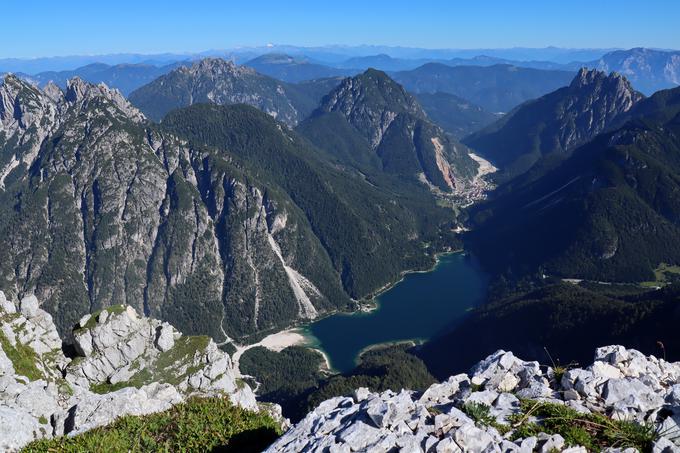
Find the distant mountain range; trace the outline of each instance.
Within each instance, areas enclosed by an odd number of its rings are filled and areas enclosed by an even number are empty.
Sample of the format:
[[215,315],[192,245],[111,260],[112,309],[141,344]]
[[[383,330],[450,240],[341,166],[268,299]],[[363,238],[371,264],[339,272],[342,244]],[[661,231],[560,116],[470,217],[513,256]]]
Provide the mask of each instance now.
[[[146,56],[132,54],[96,57],[72,57],[26,60],[10,59],[0,60],[0,74],[12,72],[43,87],[50,80],[62,87],[69,78],[77,76],[92,83],[102,82],[127,94],[182,64],[189,65],[194,61],[210,55],[236,62],[251,67],[260,73],[283,81],[294,83],[316,79],[351,76],[370,68],[391,72],[413,71],[431,63],[449,66],[484,66],[507,65],[523,68],[574,72],[583,67],[621,73],[631,81],[636,89],[648,95],[658,90],[677,86],[680,81],[680,52],[639,48],[627,50],[562,52],[558,49],[538,49],[534,52],[502,52],[491,49],[472,51],[458,51],[406,52],[369,54],[365,54],[371,47],[349,50],[344,53],[334,54],[316,49],[308,49],[311,53],[305,54],[302,48],[284,46],[258,49],[239,49],[232,51],[212,51],[189,55],[169,54]],[[476,101],[456,91],[447,91],[470,101]],[[564,61],[565,56],[579,57],[579,59]],[[361,52],[360,56],[350,56],[353,51]],[[40,68],[59,68],[45,71]]]
[[139,54],[118,54],[83,56],[69,56],[34,58],[8,58],[0,59],[0,72],[21,72],[32,75],[41,72],[71,70],[94,63],[102,63],[110,65],[125,64],[148,64],[160,66],[175,62],[213,57],[231,59],[241,63],[251,60],[259,56],[272,53],[289,55],[299,58],[307,58],[316,63],[336,66],[354,57],[366,57],[383,54],[400,59],[423,60],[445,60],[457,58],[468,59],[483,55],[495,58],[522,61],[549,61],[559,63],[569,63],[575,61],[593,61],[616,49],[572,49],[551,47],[541,48],[477,49],[430,49],[366,45],[362,46],[341,46],[304,47],[284,45],[268,45],[259,47],[244,47],[221,50],[208,50],[203,52],[189,53]]
[[18,74],[20,76],[43,87],[49,82],[53,82],[61,88],[66,88],[68,80],[74,77],[78,77],[91,83],[104,83],[109,87],[118,89],[125,95],[182,65],[185,62],[176,62],[162,66],[157,66],[149,64],[120,64],[112,66],[101,63],[94,63],[74,70],[42,72],[34,75]]
[[284,81],[294,83],[316,79],[355,75],[359,71],[352,68],[346,69],[335,68],[321,64],[311,62],[307,59],[281,54],[266,54],[245,62],[244,65],[252,68],[262,74]]
[[646,94],[650,95],[659,90],[680,86],[680,51],[671,52],[640,48],[623,51],[617,51],[606,54],[601,58],[586,65],[604,71],[615,71],[627,77],[635,88]]
[[539,97],[558,88],[568,85],[575,73],[570,71],[550,71],[504,65],[484,66],[449,66],[437,63],[429,63],[414,70],[392,73],[391,76],[408,90],[416,94],[442,92],[453,94],[470,101],[491,112],[507,112],[522,102]]

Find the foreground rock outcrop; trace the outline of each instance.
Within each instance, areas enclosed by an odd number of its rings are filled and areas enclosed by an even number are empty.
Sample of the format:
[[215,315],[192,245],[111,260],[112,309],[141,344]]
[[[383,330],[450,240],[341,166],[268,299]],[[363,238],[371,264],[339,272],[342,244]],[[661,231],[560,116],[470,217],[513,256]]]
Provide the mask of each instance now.
[[[338,397],[323,402],[269,448],[267,452],[339,452],[362,451],[380,452],[395,451],[420,452],[584,452],[588,449],[630,453],[639,450],[670,453],[680,450],[680,363],[673,363],[618,346],[610,346],[597,349],[594,363],[586,368],[563,369],[543,368],[536,362],[524,362],[509,352],[499,351],[479,363],[469,374],[456,375],[419,393],[410,391],[373,393],[364,388],[356,390],[352,397]],[[558,426],[564,426],[564,431],[560,434]]]
[[165,410],[193,395],[226,395],[236,405],[253,410],[259,410],[253,392],[246,384],[236,379],[230,358],[208,337],[184,336],[170,325],[157,320],[140,316],[130,306],[117,306],[83,317],[74,331],[76,358],[67,358],[62,351],[62,342],[50,315],[39,307],[38,300],[33,296],[22,299],[18,304],[6,298],[0,291],[0,451],[13,451],[35,439],[83,432],[110,423],[122,415],[143,415]]

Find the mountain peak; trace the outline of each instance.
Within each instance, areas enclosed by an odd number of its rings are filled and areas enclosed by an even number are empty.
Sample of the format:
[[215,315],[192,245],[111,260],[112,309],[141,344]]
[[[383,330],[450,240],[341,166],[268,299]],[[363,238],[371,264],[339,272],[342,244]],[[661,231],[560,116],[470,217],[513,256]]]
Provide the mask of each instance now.
[[63,91],[53,81],[49,81],[43,88],[43,92],[52,100],[57,103],[62,101],[64,97]]
[[607,81],[616,83],[617,84],[622,84],[631,91],[635,91],[632,86],[623,75],[616,72],[612,72],[608,75],[606,72],[595,69],[590,69],[583,67],[579,71],[571,83],[570,86],[574,88],[586,87],[586,86],[603,83]]
[[384,71],[374,68],[370,67],[363,73],[357,76],[359,78],[365,78],[389,82],[396,84]]
[[[104,99],[111,103],[127,116],[131,120],[138,123],[145,121],[144,115],[136,108],[116,89],[109,88],[106,84],[102,83],[96,85],[86,82],[79,77],[74,77],[68,80],[64,97],[67,103],[71,105],[78,105],[82,107],[97,99]],[[52,97],[49,93],[45,92],[48,96]]]
[[180,68],[194,75],[199,74],[204,75],[208,75],[213,77],[217,77],[226,75],[233,76],[240,76],[246,74],[257,74],[254,70],[245,66],[238,65],[233,61],[220,58],[204,58],[194,63],[191,67],[187,68],[186,67]]
[[407,113],[424,119],[426,115],[416,100],[400,85],[383,72],[375,69],[369,69],[362,74],[344,79],[341,84],[324,99],[320,108],[321,111],[330,112],[336,111],[340,112],[366,136],[374,149],[381,142],[382,135],[392,121],[401,113]]
[[584,92],[596,97],[609,96],[617,100],[622,110],[626,111],[645,96],[637,92],[627,78],[621,74],[616,72],[607,73],[596,69],[592,69],[582,68],[572,81],[569,88],[574,92]]
[[0,130],[10,136],[12,135],[8,129],[18,127],[25,128],[40,116],[46,109],[50,109],[54,110],[53,106],[47,106],[52,103],[45,98],[44,94],[35,86],[11,73],[5,75],[3,82],[0,86]]

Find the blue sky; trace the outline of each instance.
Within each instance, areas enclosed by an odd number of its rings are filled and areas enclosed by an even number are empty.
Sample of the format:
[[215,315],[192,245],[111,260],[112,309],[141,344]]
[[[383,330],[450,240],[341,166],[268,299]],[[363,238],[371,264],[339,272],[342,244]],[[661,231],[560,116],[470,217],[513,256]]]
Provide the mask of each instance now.
[[577,0],[563,1],[507,0],[469,1],[445,0],[377,1],[369,0],[263,1],[251,0],[229,1],[150,1],[144,0],[88,1],[2,0],[3,36],[0,42],[0,57],[23,57],[130,52],[144,53],[188,52],[272,43],[308,46],[335,44],[368,44],[439,48],[542,47],[549,45],[563,47],[646,47],[680,48],[680,1],[674,0]]

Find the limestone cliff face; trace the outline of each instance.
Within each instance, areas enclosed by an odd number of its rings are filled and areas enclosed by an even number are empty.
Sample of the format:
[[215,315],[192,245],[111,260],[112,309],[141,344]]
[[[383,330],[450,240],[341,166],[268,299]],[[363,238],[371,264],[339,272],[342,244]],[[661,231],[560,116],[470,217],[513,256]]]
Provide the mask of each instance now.
[[115,306],[81,318],[74,331],[76,358],[66,358],[62,351],[62,343],[51,316],[39,307],[38,299],[34,296],[25,297],[18,303],[8,298],[0,290],[0,404],[0,450],[13,451],[35,439],[78,433],[109,424],[122,415],[143,415],[168,409],[191,395],[225,395],[236,405],[252,410],[259,410],[253,392],[245,383],[238,382],[230,358],[208,337],[185,336],[167,323],[141,316],[130,306]]
[[[628,452],[638,451],[673,452],[680,449],[680,363],[673,363],[618,346],[597,348],[593,364],[586,368],[569,369],[563,374],[552,368],[545,369],[536,362],[526,362],[505,351],[498,351],[475,366],[470,373],[453,376],[421,393],[409,391],[374,393],[365,388],[357,389],[352,396],[334,398],[323,402],[270,447],[267,452],[330,451],[489,452],[555,452],[583,453],[587,451]],[[634,438],[625,432],[653,433]],[[556,421],[564,421],[563,429],[556,428]]]
[[[54,87],[43,92],[9,75],[0,90],[0,132],[1,146],[0,174],[4,182],[0,195],[3,219],[0,223],[0,288],[13,296],[35,293],[63,334],[84,314],[118,304],[132,305],[138,312],[172,321],[182,332],[208,334],[220,342],[312,317],[333,305],[318,288],[317,277],[305,276],[296,266],[299,250],[308,250],[323,258],[324,252],[317,240],[308,242],[309,226],[301,222],[290,200],[248,175],[227,155],[208,149],[194,149],[179,139],[148,124],[142,114],[114,90],[73,79],[63,93]],[[339,278],[327,259],[320,259],[319,274],[340,289]]]

